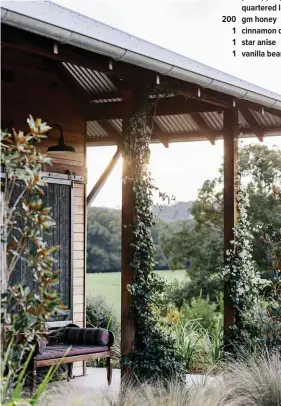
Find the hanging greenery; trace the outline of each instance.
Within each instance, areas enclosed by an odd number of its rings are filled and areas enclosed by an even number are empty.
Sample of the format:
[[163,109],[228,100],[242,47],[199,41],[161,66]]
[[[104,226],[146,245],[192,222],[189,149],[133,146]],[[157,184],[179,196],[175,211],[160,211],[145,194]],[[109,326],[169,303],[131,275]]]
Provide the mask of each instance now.
[[158,189],[154,185],[147,166],[149,162],[151,133],[147,126],[147,102],[145,107],[137,110],[130,120],[129,127],[125,137],[123,156],[132,173],[123,182],[132,182],[134,193],[135,202],[134,206],[133,239],[130,246],[131,260],[131,266],[135,280],[128,288],[132,296],[132,308],[135,324],[135,335],[134,348],[130,354],[123,359],[123,363],[128,366],[138,381],[151,381],[159,379],[163,381],[176,378],[182,380],[184,376],[183,364],[175,348],[175,341],[164,322],[160,320],[157,310],[156,296],[165,290],[165,281],[153,272],[153,261],[155,249],[150,230],[154,223],[154,218],[151,208],[153,204],[152,198],[153,190]]
[[247,319],[249,312],[255,307],[259,307],[261,300],[261,294],[264,289],[270,283],[267,279],[262,278],[258,270],[252,255],[253,248],[254,232],[260,231],[260,227],[253,228],[248,218],[249,199],[246,191],[241,184],[240,177],[238,174],[237,209],[238,220],[237,224],[234,228],[234,240],[230,242],[234,247],[226,252],[226,263],[223,269],[223,275],[224,279],[228,284],[230,294],[235,312],[235,325],[232,330],[233,334],[232,339],[237,342],[243,340],[245,335],[243,330],[247,329]]
[[251,306],[258,298],[262,289],[269,283],[261,277],[252,256],[254,234],[252,233],[259,231],[259,227],[254,228],[252,227],[248,218],[247,210],[249,206],[249,201],[246,190],[241,185],[240,180],[238,183],[237,201],[238,223],[234,228],[234,240],[230,242],[233,244],[233,249],[226,252],[227,258],[223,273],[229,282],[231,297],[234,305],[239,311],[243,311],[247,306]]

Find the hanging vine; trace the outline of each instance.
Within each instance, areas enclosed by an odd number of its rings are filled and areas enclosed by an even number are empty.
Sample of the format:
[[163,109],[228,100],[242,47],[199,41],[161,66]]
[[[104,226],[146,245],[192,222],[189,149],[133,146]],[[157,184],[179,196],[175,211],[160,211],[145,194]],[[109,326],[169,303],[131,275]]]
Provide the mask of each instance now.
[[135,323],[135,335],[134,348],[129,355],[123,359],[123,363],[128,366],[138,381],[152,381],[157,379],[166,380],[178,378],[182,380],[184,376],[183,365],[179,356],[176,351],[174,340],[164,322],[160,320],[156,310],[157,306],[156,300],[157,294],[163,292],[165,288],[165,281],[153,272],[154,256],[155,249],[151,234],[151,228],[154,224],[154,217],[152,211],[152,192],[157,189],[153,183],[148,167],[150,156],[150,148],[151,132],[147,126],[147,115],[149,98],[147,94],[145,107],[136,110],[130,120],[129,127],[125,137],[123,155],[131,171],[130,176],[123,182],[132,182],[134,193],[135,202],[134,206],[133,237],[130,247],[131,261],[130,265],[133,272],[134,281],[128,288],[132,296],[132,311]]
[[233,329],[233,337],[235,341],[240,339],[241,333],[244,327],[244,318],[248,311],[258,304],[262,291],[269,283],[266,279],[262,278],[252,257],[254,235],[252,234],[261,229],[258,227],[253,228],[248,218],[249,199],[246,191],[241,184],[240,175],[238,175],[237,207],[238,221],[237,225],[233,228],[234,234],[234,240],[231,242],[234,247],[226,252],[226,263],[223,269],[223,276],[225,281],[228,282],[229,291],[235,311],[235,325]]

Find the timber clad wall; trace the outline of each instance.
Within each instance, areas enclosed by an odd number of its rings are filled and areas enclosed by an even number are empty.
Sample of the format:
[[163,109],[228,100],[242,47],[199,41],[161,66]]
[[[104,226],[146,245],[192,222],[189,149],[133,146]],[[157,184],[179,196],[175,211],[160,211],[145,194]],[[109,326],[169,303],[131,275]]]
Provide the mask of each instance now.
[[[71,145],[75,148],[76,153],[53,156],[53,166],[44,168],[44,171],[63,173],[69,170],[86,179],[85,165],[86,155],[86,124],[82,117],[81,109],[75,95],[75,91],[71,92],[44,60],[30,55],[17,53],[11,50],[6,50],[3,67],[12,70],[14,74],[13,81],[2,83],[2,128],[9,128],[13,127],[17,130],[27,130],[26,119],[30,113],[35,118],[40,117],[49,124],[59,124],[62,128],[66,144]],[[85,297],[84,293],[85,273],[85,222],[86,218],[85,207],[85,184],[74,182],[73,224],[73,323],[83,327],[85,322]],[[41,150],[46,152],[48,146],[57,144],[60,133],[55,127],[49,134],[48,138],[41,143]],[[77,363],[74,368],[74,375],[81,375],[83,371],[83,363]]]
[[[76,183],[74,186],[74,205],[73,209],[74,213],[73,248],[73,315],[73,323],[83,327],[85,318],[85,294],[84,290],[85,278],[85,228],[84,226],[86,218],[85,207],[85,185]],[[83,363],[78,363],[74,367],[74,375],[78,376],[83,374]]]

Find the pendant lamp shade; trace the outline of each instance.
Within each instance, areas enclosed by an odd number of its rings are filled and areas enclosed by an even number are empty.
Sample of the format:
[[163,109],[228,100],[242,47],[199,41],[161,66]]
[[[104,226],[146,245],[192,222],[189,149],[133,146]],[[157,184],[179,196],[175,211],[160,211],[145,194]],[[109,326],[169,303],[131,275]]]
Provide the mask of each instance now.
[[55,124],[51,125],[52,128],[56,127],[59,128],[60,132],[60,137],[57,145],[51,146],[47,149],[47,153],[55,154],[70,153],[75,153],[76,151],[74,147],[65,144],[65,143],[63,135],[63,131],[61,126],[57,124]]

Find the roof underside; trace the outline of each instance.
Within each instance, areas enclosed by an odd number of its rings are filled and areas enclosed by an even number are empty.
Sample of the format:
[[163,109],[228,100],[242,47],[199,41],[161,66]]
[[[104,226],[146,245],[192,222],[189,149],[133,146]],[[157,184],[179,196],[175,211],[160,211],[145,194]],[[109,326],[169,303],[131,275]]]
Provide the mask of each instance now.
[[[261,141],[264,136],[281,135],[281,96],[238,79],[134,37],[49,2],[28,2],[28,7],[22,5],[22,2],[2,2],[2,15],[2,41],[4,47],[28,53],[52,62],[51,67],[73,90],[75,97],[79,97],[86,111],[88,145],[113,145],[118,143],[122,133],[122,106],[124,83],[147,84],[155,86],[160,83],[170,89],[176,89],[167,95],[165,100],[160,100],[154,120],[150,117],[148,127],[152,132],[152,142],[161,142],[166,145],[171,142],[204,140],[209,139],[212,143],[222,137],[223,125],[223,111],[236,105],[239,109],[238,124],[240,136],[257,136]],[[116,56],[122,47],[127,40],[127,45],[122,58]],[[56,20],[55,26],[51,17],[55,11],[61,15]],[[117,44],[112,32],[119,33],[121,43]],[[131,48],[138,43],[137,53]],[[81,43],[73,45],[74,40]],[[55,41],[60,37],[62,42]]]
[[[105,103],[118,102],[122,101],[122,97],[105,99],[95,98],[102,94],[118,92],[118,90],[114,84],[106,74],[70,64],[71,63],[62,63],[71,74],[77,82],[92,98],[91,103]],[[191,114],[176,114],[172,115],[158,116],[154,118],[156,127],[169,137],[170,136],[169,142],[192,141],[207,139],[199,125],[196,123]],[[272,114],[261,109],[260,111],[249,109],[249,110],[261,131],[266,136],[281,135],[281,117]],[[111,145],[116,143],[110,136],[108,129],[97,120],[93,121],[87,121],[87,139],[89,145]],[[215,133],[217,139],[222,138],[223,128],[223,116],[222,111],[206,112],[198,113],[202,118],[211,132]],[[239,128],[240,136],[250,137],[256,135],[252,128],[252,122],[248,122],[239,110]],[[113,129],[121,135],[122,133],[122,119],[110,119],[106,120]],[[155,138],[155,142],[160,141]]]

